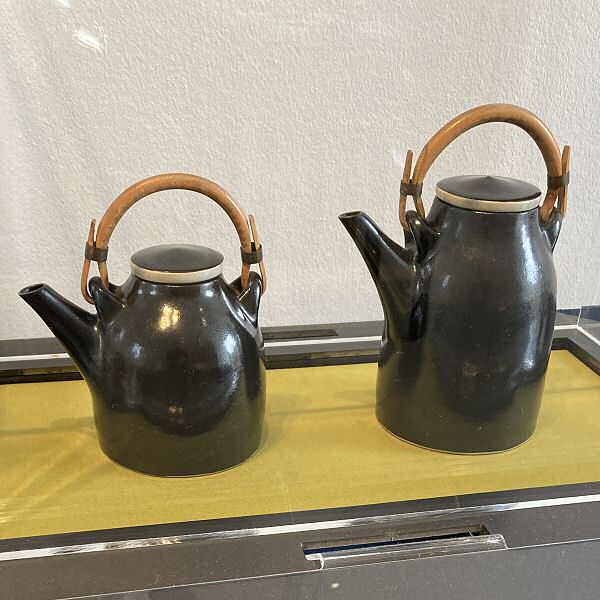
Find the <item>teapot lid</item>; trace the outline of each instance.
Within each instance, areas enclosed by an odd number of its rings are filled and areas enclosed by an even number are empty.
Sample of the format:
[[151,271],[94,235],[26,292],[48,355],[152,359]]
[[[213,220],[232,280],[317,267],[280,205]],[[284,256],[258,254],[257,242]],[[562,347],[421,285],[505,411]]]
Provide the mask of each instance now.
[[535,186],[523,181],[506,177],[492,176],[475,176],[471,175],[450,177],[439,181],[436,187],[436,196],[444,202],[465,209],[486,212],[524,212],[537,207],[539,203],[540,190]]
[[187,244],[167,244],[149,247],[133,254],[130,259],[130,265],[133,274],[142,279],[152,282],[170,284],[185,284],[196,283],[212,279],[222,274],[223,255],[212,249],[200,246]]

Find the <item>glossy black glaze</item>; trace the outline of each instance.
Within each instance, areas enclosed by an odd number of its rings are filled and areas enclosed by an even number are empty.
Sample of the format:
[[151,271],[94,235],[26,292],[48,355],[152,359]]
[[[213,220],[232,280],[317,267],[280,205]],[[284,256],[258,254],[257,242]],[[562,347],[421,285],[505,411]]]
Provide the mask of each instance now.
[[393,242],[362,211],[339,216],[356,243],[377,286],[384,310],[385,319],[377,381],[377,416],[384,427],[401,438],[426,447],[453,452],[474,453],[499,451],[515,447],[528,439],[534,433],[551,346],[556,304],[556,278],[551,253],[561,228],[561,214],[555,209],[546,225],[540,225],[538,209],[516,213],[487,213],[456,208],[436,198],[425,223],[415,212],[406,213],[410,230],[405,235],[405,249]]
[[19,293],[39,314],[62,343],[81,371],[92,394],[95,420],[100,444],[107,456],[126,467],[150,474],[168,476],[195,475],[220,471],[236,465],[250,456],[260,445],[265,404],[265,385],[264,348],[258,322],[261,281],[259,274],[251,273],[249,287],[241,294],[239,279],[229,285],[220,277],[196,284],[170,285],[148,282],[131,275],[124,285],[107,290],[96,276],[89,282],[98,315],[93,315],[72,304],[45,284],[27,287]]
[[153,271],[174,272],[184,273],[210,269],[223,263],[224,258],[222,254],[212,248],[188,244],[166,244],[149,247],[135,252],[131,257],[130,262],[142,268]]

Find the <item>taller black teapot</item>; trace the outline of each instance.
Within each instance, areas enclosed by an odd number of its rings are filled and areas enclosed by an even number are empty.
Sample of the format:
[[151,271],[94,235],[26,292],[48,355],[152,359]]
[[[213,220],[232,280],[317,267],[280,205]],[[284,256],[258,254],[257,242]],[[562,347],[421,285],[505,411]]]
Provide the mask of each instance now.
[[[405,232],[405,247],[401,247],[384,234],[365,213],[354,211],[339,216],[362,254],[378,290],[385,316],[377,381],[377,417],[387,430],[408,441],[432,449],[461,453],[480,453],[501,451],[518,446],[533,434],[540,405],[551,347],[556,305],[556,277],[552,255],[566,209],[569,162],[569,147],[561,154],[555,138],[540,119],[525,109],[505,104],[490,104],[463,113],[437,132],[422,150],[411,177],[412,152],[407,155],[400,195],[400,220]],[[548,189],[543,203],[538,207],[540,190],[526,182],[501,177],[463,176],[447,178],[437,183],[436,196],[427,217],[420,197],[425,174],[442,150],[460,135],[475,126],[490,122],[509,122],[522,128],[534,139],[544,158],[548,173]],[[406,198],[412,194],[417,211],[406,212]]]
[[[117,463],[144,473],[166,476],[196,475],[224,470],[247,459],[260,445],[265,403],[264,347],[258,323],[259,302],[266,283],[262,252],[255,223],[223,188],[206,179],[188,174],[165,174],[140,181],[123,192],[106,211],[95,235],[95,221],[90,226],[81,285],[83,297],[95,306],[97,314],[91,314],[70,302],[43,283],[24,288],[19,294],[40,315],[74,360],[91,391],[98,438],[103,451]],[[223,256],[215,250],[193,245],[161,245],[142,250],[131,256],[131,275],[121,287],[109,283],[107,263],[108,242],[117,223],[133,204],[151,193],[171,189],[185,189],[209,196],[225,210],[236,228],[241,243],[242,275],[229,285],[221,276]],[[88,281],[91,260],[97,261],[100,275]],[[252,263],[259,263],[262,277],[249,269]]]

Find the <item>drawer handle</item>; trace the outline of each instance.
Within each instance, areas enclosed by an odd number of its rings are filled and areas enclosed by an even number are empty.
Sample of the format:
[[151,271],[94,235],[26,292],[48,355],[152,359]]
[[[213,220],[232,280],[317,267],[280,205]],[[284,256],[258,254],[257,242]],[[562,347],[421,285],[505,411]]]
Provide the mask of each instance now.
[[355,541],[333,542],[319,544],[303,545],[305,560],[312,561],[322,569],[335,567],[449,555],[503,549],[507,548],[504,537],[500,534],[490,534],[483,526],[460,531],[444,532],[428,535],[417,535],[413,537],[398,539],[383,538]]

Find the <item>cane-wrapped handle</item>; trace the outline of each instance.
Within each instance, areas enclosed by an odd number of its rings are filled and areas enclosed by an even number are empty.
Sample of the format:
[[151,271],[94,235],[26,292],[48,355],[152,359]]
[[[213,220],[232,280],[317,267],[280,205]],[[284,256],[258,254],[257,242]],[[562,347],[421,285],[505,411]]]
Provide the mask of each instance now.
[[406,230],[406,200],[408,195],[412,196],[417,210],[421,217],[426,217],[421,197],[423,181],[431,165],[446,147],[458,137],[472,128],[485,123],[502,122],[514,124],[528,133],[536,143],[545,161],[548,177],[548,188],[540,210],[542,221],[547,222],[558,197],[558,208],[564,217],[566,213],[569,173],[570,151],[569,145],[564,147],[562,157],[557,141],[542,120],[533,113],[523,108],[509,104],[488,104],[469,110],[458,116],[441,128],[429,141],[422,150],[418,158],[411,176],[412,158],[412,150],[407,153],[400,195],[400,218],[402,225]]
[[195,175],[180,173],[170,173],[150,177],[134,184],[124,191],[108,208],[95,231],[95,219],[91,224],[87,241],[81,283],[82,294],[88,302],[94,303],[88,291],[88,279],[91,260],[97,261],[100,276],[105,287],[109,287],[109,279],[107,263],[108,244],[115,227],[128,209],[141,199],[156,192],[174,189],[190,190],[205,195],[217,203],[228,215],[238,233],[242,254],[241,284],[243,290],[248,284],[248,276],[251,264],[258,263],[263,281],[263,292],[266,288],[266,270],[262,256],[262,250],[254,217],[249,217],[228,192],[212,181]]

